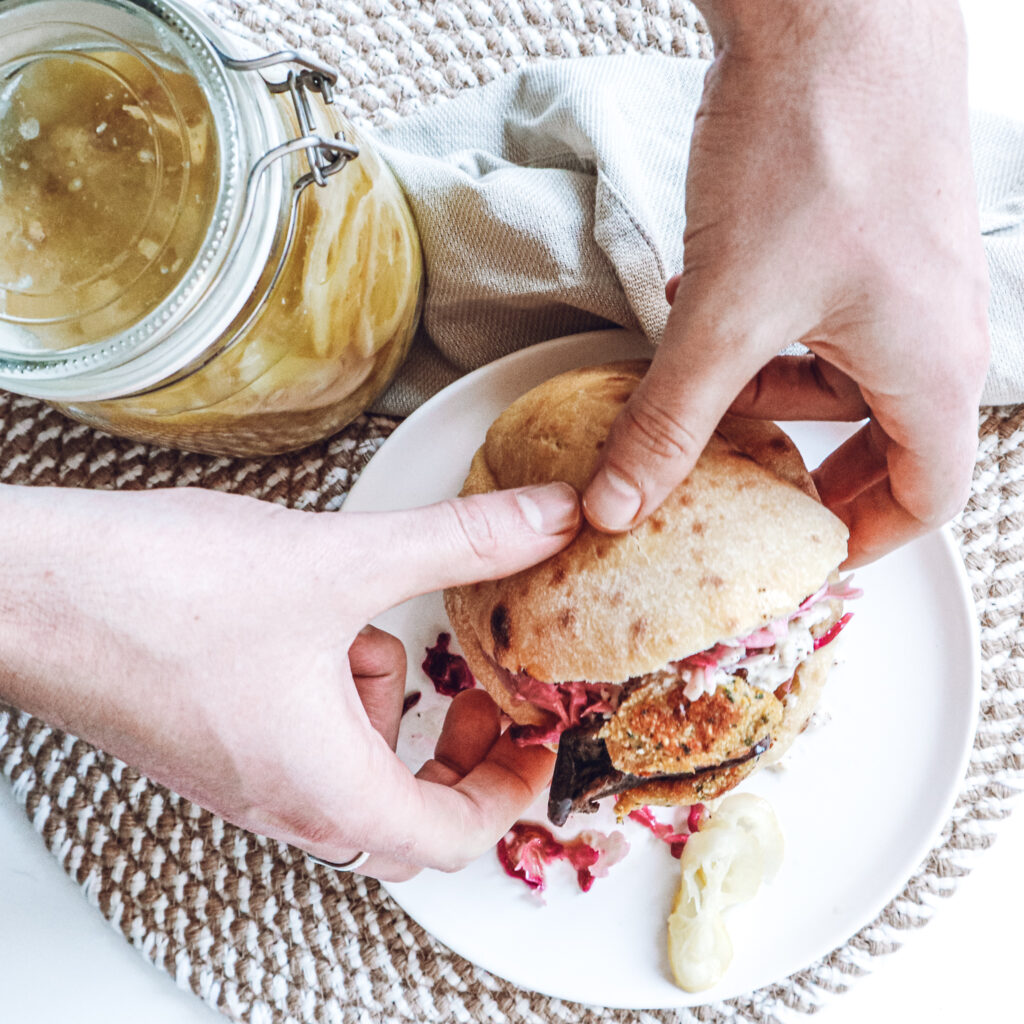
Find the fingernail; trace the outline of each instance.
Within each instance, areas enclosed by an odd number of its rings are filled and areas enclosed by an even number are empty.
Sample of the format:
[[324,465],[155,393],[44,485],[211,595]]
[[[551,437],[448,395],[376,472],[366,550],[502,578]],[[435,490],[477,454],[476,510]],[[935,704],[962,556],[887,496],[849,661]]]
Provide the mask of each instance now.
[[606,468],[600,471],[587,490],[584,502],[588,519],[602,528],[611,531],[619,531],[629,529],[641,507],[642,495],[635,485],[612,471]]
[[578,497],[574,489],[567,484],[559,482],[546,485],[529,487],[518,490],[515,496],[524,517],[531,527],[538,533],[549,535],[564,533],[577,525],[579,518],[579,506]]

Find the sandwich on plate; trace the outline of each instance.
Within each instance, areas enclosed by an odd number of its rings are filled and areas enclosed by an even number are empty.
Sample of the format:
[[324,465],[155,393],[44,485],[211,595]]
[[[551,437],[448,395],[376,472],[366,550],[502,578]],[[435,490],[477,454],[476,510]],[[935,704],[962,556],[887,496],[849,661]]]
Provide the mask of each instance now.
[[[558,744],[548,812],[558,826],[573,812],[593,810],[601,798],[614,795],[619,816],[645,804],[689,804],[709,800],[731,789],[758,767],[778,760],[811,718],[834,658],[829,646],[847,620],[842,599],[856,594],[836,571],[846,556],[847,528],[820,501],[799,453],[788,437],[771,422],[726,416],[692,471],[650,518],[625,534],[608,535],[586,525],[568,547],[544,563],[510,577],[451,589],[444,594],[449,619],[473,674],[512,719],[517,742]],[[578,369],[559,375],[522,396],[496,419],[471,464],[463,495],[563,480],[583,492],[614,419],[639,382],[648,363],[632,361]]]

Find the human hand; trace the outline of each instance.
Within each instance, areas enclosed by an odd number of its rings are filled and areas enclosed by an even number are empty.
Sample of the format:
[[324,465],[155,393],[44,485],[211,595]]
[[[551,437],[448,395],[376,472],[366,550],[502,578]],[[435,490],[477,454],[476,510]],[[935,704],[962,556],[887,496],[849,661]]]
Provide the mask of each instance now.
[[388,607],[436,588],[509,574],[552,555],[569,541],[580,525],[576,494],[565,484],[456,500],[405,512],[309,514],[237,496],[188,489],[122,494],[0,487],[5,526],[3,604],[12,611],[0,626],[0,695],[6,700],[115,754],[156,780],[242,827],[290,843],[330,861],[348,861],[360,849],[372,852],[362,871],[384,879],[405,879],[424,866],[456,870],[495,843],[549,781],[554,756],[543,748],[521,749],[499,734],[499,713],[482,690],[454,699],[433,759],[414,778],[394,754],[405,688],[405,655],[400,641],[365,624]]
[[[708,19],[717,47],[696,119],[687,180],[684,271],[668,283],[670,318],[649,372],[614,427],[584,501],[585,515],[598,529],[621,530],[645,519],[691,468],[725,410],[762,418],[869,420],[819,467],[814,476],[823,501],[851,527],[849,566],[870,560],[952,517],[967,499],[977,442],[977,412],[988,359],[986,274],[970,164],[963,33],[957,6],[950,2],[851,0],[828,4],[807,0],[764,5],[728,0],[697,0]],[[793,341],[807,345],[810,356],[772,358]]]

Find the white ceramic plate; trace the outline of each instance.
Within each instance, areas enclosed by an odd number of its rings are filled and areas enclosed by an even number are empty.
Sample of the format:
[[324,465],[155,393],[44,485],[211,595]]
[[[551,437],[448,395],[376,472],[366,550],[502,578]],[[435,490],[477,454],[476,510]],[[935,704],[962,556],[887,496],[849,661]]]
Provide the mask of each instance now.
[[[663,844],[632,821],[621,827],[633,847],[628,857],[584,895],[577,890],[571,868],[553,866],[544,905],[504,872],[490,853],[455,875],[426,871],[410,882],[387,886],[394,899],[429,932],[463,957],[522,987],[569,1000],[637,1009],[688,1005],[736,996],[785,977],[833,950],[875,917],[898,892],[931,848],[949,815],[964,772],[974,732],[979,686],[978,637],[966,575],[948,532],[929,535],[856,574],[866,596],[856,603],[823,704],[828,721],[802,736],[782,770],[759,773],[744,786],[772,802],[786,835],[785,863],[775,881],[727,919],[736,951],[730,970],[715,988],[691,997],[672,984],[665,951],[665,924],[679,870]],[[458,493],[472,455],[493,418],[517,396],[554,374],[577,365],[650,354],[647,345],[634,333],[614,331],[569,337],[521,351],[468,375],[431,400],[399,427],[368,465],[345,505],[348,510],[384,510],[429,503]],[[438,731],[445,706],[419,668],[425,650],[448,625],[439,595],[429,595],[395,608],[377,622],[404,640],[409,657],[409,688],[423,691],[422,703],[405,717],[400,755],[418,768]],[[851,430],[837,424],[790,424],[787,428],[813,466]],[[611,811],[570,821],[569,835],[586,827],[615,828]],[[526,817],[545,821],[543,800]]]

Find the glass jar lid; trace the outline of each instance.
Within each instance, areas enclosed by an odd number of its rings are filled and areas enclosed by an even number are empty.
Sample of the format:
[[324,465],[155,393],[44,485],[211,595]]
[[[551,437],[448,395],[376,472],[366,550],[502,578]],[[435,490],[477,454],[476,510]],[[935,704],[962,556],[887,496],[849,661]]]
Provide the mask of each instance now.
[[[23,393],[59,398],[64,381],[105,372],[104,390],[125,390],[155,382],[168,370],[170,356],[143,359],[194,310],[196,296],[214,290],[243,299],[256,280],[274,241],[282,192],[281,168],[268,168],[257,184],[266,190],[265,216],[254,217],[246,178],[257,156],[281,142],[264,90],[243,89],[196,14],[173,0],[15,0],[0,7],[0,378]],[[224,302],[204,312],[192,359],[236,311]],[[225,261],[224,254],[244,241],[247,260]],[[80,379],[72,391],[84,398]],[[173,363],[190,357],[178,350]]]

